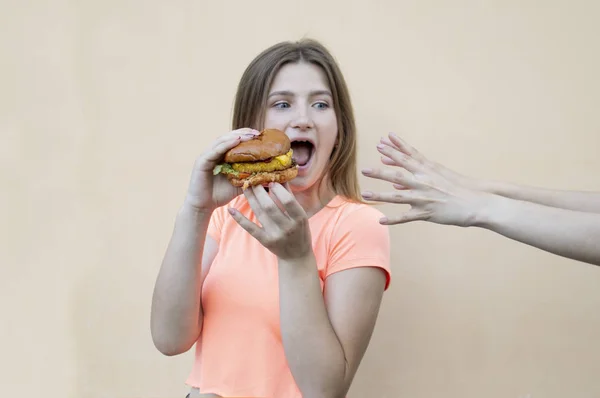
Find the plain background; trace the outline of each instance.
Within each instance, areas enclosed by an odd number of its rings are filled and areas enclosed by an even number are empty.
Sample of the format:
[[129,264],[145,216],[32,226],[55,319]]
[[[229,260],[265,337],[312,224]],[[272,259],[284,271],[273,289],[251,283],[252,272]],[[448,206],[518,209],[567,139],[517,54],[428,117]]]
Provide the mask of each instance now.
[[[432,159],[468,175],[555,188],[600,190],[600,86],[599,3],[595,1],[464,1],[213,1],[5,1],[0,3],[1,258],[0,397],[41,396],[52,398],[183,398],[193,353],[173,358],[162,357],[153,347],[148,327],[152,288],[195,157],[217,136],[229,130],[234,91],[244,67],[259,52],[277,41],[313,37],[327,45],[339,61],[350,86],[359,128],[359,167],[378,166],[377,140],[394,130]],[[487,231],[417,223],[392,228],[394,275],[372,341],[349,397],[547,398],[600,396],[600,268],[560,258],[514,242]],[[363,188],[382,189],[385,185],[362,179]],[[384,205],[381,210],[390,214],[405,210]]]

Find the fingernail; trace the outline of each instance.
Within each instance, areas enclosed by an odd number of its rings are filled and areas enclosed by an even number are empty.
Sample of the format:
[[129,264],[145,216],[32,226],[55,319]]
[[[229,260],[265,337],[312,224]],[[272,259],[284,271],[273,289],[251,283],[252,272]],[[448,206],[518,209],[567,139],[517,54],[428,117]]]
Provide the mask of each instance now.
[[388,222],[388,218],[386,217],[381,218],[379,221],[381,221],[379,222],[383,224],[387,222]]
[[390,132],[390,135],[397,138],[399,137],[393,132]]
[[362,193],[362,196],[365,198],[371,198],[373,196],[372,192],[368,191],[366,191]]
[[228,212],[232,215],[236,214],[235,213],[235,209],[230,207],[229,209],[228,207]]
[[365,174],[369,174],[372,173],[372,169],[368,168],[366,168],[361,171]]
[[382,144],[378,144],[377,147],[379,149],[384,149],[385,146]]

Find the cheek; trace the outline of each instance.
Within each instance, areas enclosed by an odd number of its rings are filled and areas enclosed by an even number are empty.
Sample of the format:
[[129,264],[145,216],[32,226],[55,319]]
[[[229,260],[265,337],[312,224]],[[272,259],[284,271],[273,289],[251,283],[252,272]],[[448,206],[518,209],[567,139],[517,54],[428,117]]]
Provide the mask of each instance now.
[[285,112],[276,112],[272,110],[268,110],[265,115],[264,128],[273,128],[285,131],[288,123],[289,123],[289,117],[286,117]]
[[332,113],[323,114],[319,119],[317,125],[320,137],[319,138],[319,145],[325,150],[329,151],[332,149],[338,134],[338,127],[336,118],[335,113],[331,112]]

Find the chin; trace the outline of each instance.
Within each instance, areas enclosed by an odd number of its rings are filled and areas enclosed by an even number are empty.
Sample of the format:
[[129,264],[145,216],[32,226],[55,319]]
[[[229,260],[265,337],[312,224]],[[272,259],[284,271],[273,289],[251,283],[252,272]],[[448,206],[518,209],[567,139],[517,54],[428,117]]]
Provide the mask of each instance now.
[[324,177],[324,171],[320,169],[320,171],[315,168],[307,168],[309,169],[304,169],[302,175],[299,171],[296,178],[289,182],[290,188],[295,192],[301,192],[309,190],[315,188],[319,186],[320,182]]
[[296,177],[296,178],[288,183],[290,187],[293,192],[301,192],[306,190],[310,188],[313,184],[308,183],[304,178],[300,177]]

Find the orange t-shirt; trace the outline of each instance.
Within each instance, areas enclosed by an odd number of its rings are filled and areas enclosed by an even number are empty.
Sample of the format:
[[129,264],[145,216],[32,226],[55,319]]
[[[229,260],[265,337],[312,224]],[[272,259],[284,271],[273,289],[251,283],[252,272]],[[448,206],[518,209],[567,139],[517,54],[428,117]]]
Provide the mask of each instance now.
[[[260,397],[297,398],[302,397],[286,361],[280,330],[278,269],[277,258],[241,227],[236,222],[227,211],[228,206],[234,207],[251,221],[257,223],[256,218],[244,196],[239,196],[226,206],[221,207],[214,212],[207,233],[219,243],[219,249],[203,285],[202,302],[204,317],[201,335],[196,345],[195,360],[186,384],[199,389],[201,393],[213,393],[225,397]],[[387,275],[386,291],[390,282],[390,247],[388,227],[378,224],[382,214],[371,206],[350,202],[337,195],[330,203],[309,219],[313,248],[323,289],[325,278],[333,273],[355,267],[371,266],[383,269]]]

